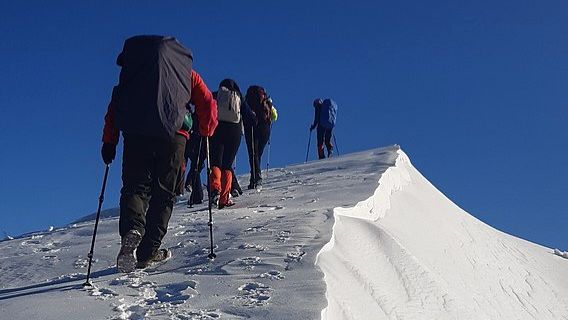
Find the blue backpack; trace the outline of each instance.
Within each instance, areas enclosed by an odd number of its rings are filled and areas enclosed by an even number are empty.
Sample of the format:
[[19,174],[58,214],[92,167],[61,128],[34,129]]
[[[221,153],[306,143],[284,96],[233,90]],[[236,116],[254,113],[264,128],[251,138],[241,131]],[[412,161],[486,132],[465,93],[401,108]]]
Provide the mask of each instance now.
[[322,104],[321,107],[319,124],[323,127],[327,129],[331,129],[335,127],[336,120],[338,107],[335,101],[331,99],[325,99]]

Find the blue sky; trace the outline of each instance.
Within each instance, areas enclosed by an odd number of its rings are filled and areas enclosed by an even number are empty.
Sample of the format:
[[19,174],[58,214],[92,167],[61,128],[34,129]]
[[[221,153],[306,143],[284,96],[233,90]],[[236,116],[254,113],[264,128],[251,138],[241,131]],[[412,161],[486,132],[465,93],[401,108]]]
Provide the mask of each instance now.
[[[496,228],[537,243],[568,250],[566,202],[567,159],[568,43],[568,4],[563,1],[480,1],[468,3],[452,1],[360,1],[355,4],[345,1],[217,1],[213,3],[179,1],[19,1],[5,1],[0,4],[2,39],[0,46],[0,196],[0,230],[13,235],[65,224],[96,210],[104,167],[100,158],[101,132],[105,110],[119,71],[114,62],[125,38],[137,34],[172,34],[194,51],[194,66],[213,90],[224,77],[235,78],[242,89],[257,83],[267,88],[278,107],[280,118],[272,131],[271,168],[304,161],[312,115],[311,101],[317,96],[334,98],[340,106],[336,137],[341,154],[399,143],[417,168],[435,185],[462,208]],[[120,184],[120,157],[112,165],[104,208],[117,206]],[[244,143],[237,159],[237,172],[247,172]]]

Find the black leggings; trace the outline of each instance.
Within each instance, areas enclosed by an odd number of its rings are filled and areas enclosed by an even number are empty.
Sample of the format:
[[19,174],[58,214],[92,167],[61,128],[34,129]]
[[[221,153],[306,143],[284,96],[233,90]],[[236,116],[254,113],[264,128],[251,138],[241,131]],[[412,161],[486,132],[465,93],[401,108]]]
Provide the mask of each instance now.
[[249,158],[250,171],[251,175],[250,180],[251,183],[256,183],[262,179],[261,172],[261,161],[263,152],[266,145],[270,137],[271,129],[270,124],[259,123],[259,125],[254,127],[249,127],[251,126],[245,128],[245,135],[247,146]]
[[220,121],[211,139],[211,165],[218,167],[222,170],[230,170],[234,162],[238,149],[240,145],[242,128],[241,123],[233,123]]

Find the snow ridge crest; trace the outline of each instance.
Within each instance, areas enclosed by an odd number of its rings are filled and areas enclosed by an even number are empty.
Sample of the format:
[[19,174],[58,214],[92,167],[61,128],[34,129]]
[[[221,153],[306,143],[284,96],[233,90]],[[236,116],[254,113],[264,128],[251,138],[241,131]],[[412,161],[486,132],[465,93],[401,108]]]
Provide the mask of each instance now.
[[400,190],[405,186],[411,183],[411,178],[409,172],[412,165],[408,156],[400,149],[397,149],[397,157],[394,166],[390,166],[381,176],[378,182],[379,184],[373,195],[369,198],[358,203],[352,208],[347,208],[339,207],[334,209],[334,216],[339,215],[375,221],[379,220],[385,216],[390,208],[390,198],[392,194]]

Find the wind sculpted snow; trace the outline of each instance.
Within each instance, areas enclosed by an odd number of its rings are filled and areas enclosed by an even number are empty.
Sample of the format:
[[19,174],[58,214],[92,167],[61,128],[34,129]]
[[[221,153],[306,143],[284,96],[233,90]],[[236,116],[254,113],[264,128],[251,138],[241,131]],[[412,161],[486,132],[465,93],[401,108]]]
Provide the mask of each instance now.
[[[0,242],[0,316],[5,319],[335,319],[568,319],[568,261],[560,250],[553,250],[507,235],[484,224],[456,206],[435,188],[413,167],[408,157],[396,146],[283,168],[271,170],[261,193],[250,191],[236,199],[237,206],[213,212],[216,260],[209,262],[208,214],[205,205],[188,208],[181,201],[176,207],[163,245],[173,250],[173,258],[161,265],[128,274],[117,273],[115,263],[120,243],[116,216],[101,220],[95,250],[91,289],[82,288],[94,222],[80,219],[73,225]],[[112,174],[120,174],[114,167]]]
[[317,264],[325,273],[328,305],[322,312],[321,319],[568,319],[568,261],[555,251],[500,232],[476,219],[455,205],[426,180],[412,165],[405,153],[399,150],[396,165],[388,169],[380,179],[379,186],[372,197],[351,208],[338,208],[334,210],[335,223],[331,241],[318,253]]

